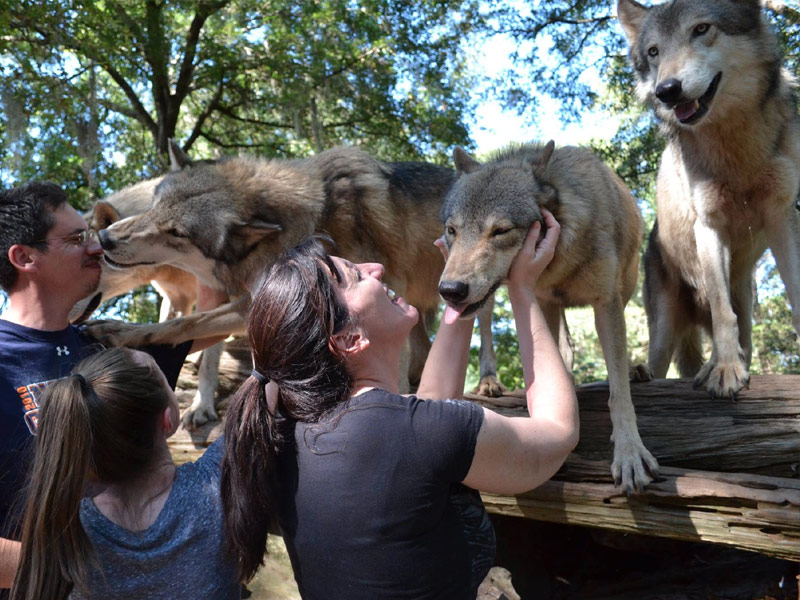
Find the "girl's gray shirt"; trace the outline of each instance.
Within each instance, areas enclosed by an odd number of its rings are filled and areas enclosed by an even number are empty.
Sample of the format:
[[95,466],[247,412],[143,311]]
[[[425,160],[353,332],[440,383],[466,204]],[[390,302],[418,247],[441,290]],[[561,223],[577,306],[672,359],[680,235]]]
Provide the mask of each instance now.
[[[198,599],[240,600],[242,588],[236,578],[233,559],[223,548],[223,515],[220,497],[220,464],[224,447],[221,438],[211,445],[198,461],[179,466],[168,499],[154,523],[144,531],[133,532],[113,523],[98,510],[91,498],[84,498],[80,512],[81,522],[93,546],[100,569],[95,567],[90,570],[90,598],[124,600],[163,600]],[[76,590],[69,597],[76,600],[87,599]]]

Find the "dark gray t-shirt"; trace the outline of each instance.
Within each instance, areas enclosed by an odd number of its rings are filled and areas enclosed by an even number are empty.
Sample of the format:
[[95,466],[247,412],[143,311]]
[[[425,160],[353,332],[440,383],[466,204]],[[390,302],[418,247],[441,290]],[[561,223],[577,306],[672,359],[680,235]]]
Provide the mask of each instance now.
[[[195,600],[199,599],[240,600],[241,588],[236,578],[232,557],[223,551],[223,516],[220,495],[220,463],[224,447],[220,439],[210,446],[199,461],[178,466],[172,489],[165,504],[153,525],[141,532],[132,532],[117,525],[102,515],[90,498],[83,499],[80,514],[81,522],[93,546],[103,571],[92,570],[90,577],[90,598],[124,600]],[[85,598],[74,591],[70,597],[75,600]]]
[[351,399],[344,411],[325,424],[298,424],[278,458],[279,494],[278,517],[302,597],[307,600],[376,600],[380,599],[455,600],[475,599],[477,585],[491,566],[494,554],[494,533],[478,494],[460,484],[470,469],[483,416],[482,407],[466,401],[430,400],[401,396],[375,389]]

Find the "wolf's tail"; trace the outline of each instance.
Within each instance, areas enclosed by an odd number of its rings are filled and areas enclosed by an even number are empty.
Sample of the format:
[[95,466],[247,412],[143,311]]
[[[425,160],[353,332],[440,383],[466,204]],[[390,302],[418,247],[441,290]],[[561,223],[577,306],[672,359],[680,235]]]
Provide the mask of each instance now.
[[699,328],[695,327],[690,327],[681,336],[677,342],[674,357],[680,376],[686,378],[691,378],[696,375],[704,363],[701,334]]

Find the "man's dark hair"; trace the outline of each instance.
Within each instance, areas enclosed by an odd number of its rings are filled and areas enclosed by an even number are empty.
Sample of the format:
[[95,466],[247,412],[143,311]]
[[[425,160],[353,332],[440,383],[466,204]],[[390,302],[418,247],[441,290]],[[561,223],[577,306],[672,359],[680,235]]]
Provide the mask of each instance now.
[[0,287],[7,291],[17,282],[18,272],[8,259],[9,248],[16,244],[27,244],[43,249],[47,248],[47,241],[32,242],[44,239],[54,225],[55,219],[53,212],[62,206],[67,200],[66,193],[57,185],[51,182],[32,182],[22,186],[0,191]]

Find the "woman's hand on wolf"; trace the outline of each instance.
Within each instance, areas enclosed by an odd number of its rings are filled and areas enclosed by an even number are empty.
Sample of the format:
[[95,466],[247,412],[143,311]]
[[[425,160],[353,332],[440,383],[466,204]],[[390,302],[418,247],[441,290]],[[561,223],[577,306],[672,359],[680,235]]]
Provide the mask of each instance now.
[[515,286],[533,288],[540,275],[549,264],[553,258],[556,246],[560,233],[560,225],[549,211],[542,209],[542,213],[546,228],[545,236],[540,240],[541,225],[538,221],[533,223],[527,234],[524,244],[512,262],[506,281],[511,288]]

